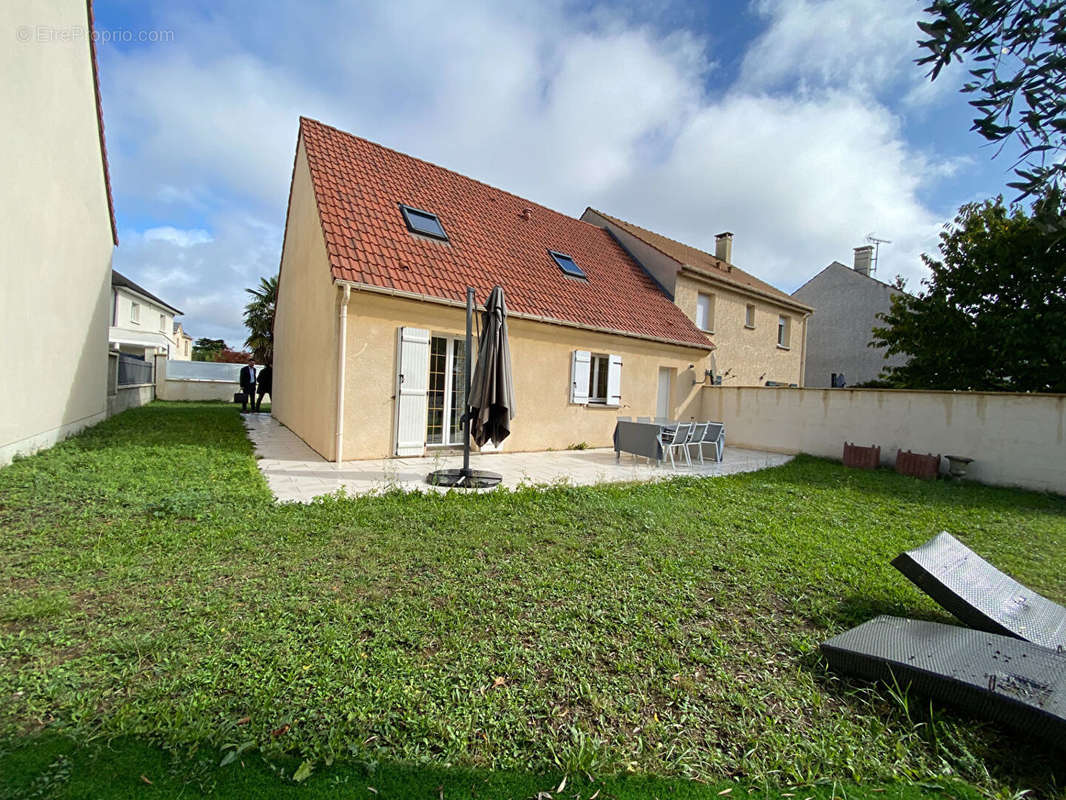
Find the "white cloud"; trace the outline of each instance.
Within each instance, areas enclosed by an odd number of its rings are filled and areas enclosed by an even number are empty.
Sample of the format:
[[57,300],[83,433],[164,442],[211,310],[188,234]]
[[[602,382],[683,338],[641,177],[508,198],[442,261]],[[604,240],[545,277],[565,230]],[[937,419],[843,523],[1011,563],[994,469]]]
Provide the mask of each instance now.
[[[713,248],[713,234],[726,228],[736,232],[735,260],[761,277],[790,290],[833,259],[846,261],[868,231],[894,241],[882,249],[882,277],[921,275],[918,251],[933,246],[939,218],[919,200],[925,181],[948,174],[959,164],[925,155],[905,142],[898,120],[866,87],[899,78],[909,57],[899,55],[904,16],[911,41],[915,10],[864,0],[836,3],[772,0],[762,7],[771,24],[749,51],[737,86],[712,96],[704,88],[712,68],[703,39],[687,33],[664,34],[595,12],[584,19],[551,4],[527,4],[515,9],[477,0],[440,9],[428,3],[338,6],[313,16],[304,4],[281,5],[242,27],[217,24],[237,9],[221,4],[211,17],[194,13],[165,23],[180,32],[173,46],[122,52],[104,48],[104,100],[119,212],[153,220],[140,235],[124,235],[115,265],[186,311],[189,331],[240,342],[243,289],[277,270],[299,114],[307,115],[576,215],[588,204],[704,248]],[[786,95],[777,91],[790,75],[801,78],[807,90]]]
[[258,285],[259,277],[277,272],[282,235],[282,228],[240,212],[226,212],[211,219],[212,235],[202,230],[153,229],[124,238],[114,257],[115,267],[184,312],[183,326],[194,337],[224,338],[231,346],[238,346],[247,335],[242,322],[243,307],[247,300],[243,289]]
[[635,170],[628,180],[600,198],[604,210],[712,252],[715,234],[727,229],[735,232],[734,262],[787,291],[796,287],[832,260],[850,261],[852,247],[863,245],[863,237],[872,231],[894,243],[882,249],[881,276],[890,278],[898,272],[915,281],[924,273],[918,254],[934,245],[940,219],[920,203],[917,192],[932,165],[903,144],[896,119],[885,108],[867,105],[846,94],[828,93],[816,98],[785,100],[768,96],[732,95],[703,109],[679,135],[669,161],[652,170]]
[[190,229],[184,230],[169,226],[163,226],[146,229],[140,236],[147,242],[165,242],[183,248],[187,248],[193,246],[210,242],[214,239],[206,230],[198,229]]
[[919,53],[916,42],[920,34],[915,22],[921,17],[923,3],[912,0],[889,2],[882,0],[761,0],[756,5],[757,11],[769,20],[769,27],[746,52],[743,62],[741,84],[748,89],[791,87],[797,84],[814,88],[847,86],[854,90],[872,91],[901,79],[908,83],[920,81],[925,73],[913,63]]

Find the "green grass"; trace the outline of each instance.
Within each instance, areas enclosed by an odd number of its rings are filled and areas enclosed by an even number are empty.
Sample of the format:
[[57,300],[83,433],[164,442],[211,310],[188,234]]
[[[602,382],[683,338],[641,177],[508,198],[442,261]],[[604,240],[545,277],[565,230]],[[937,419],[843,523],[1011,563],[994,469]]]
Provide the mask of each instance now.
[[655,798],[682,800],[922,800],[934,794],[939,800],[981,800],[981,794],[955,780],[934,784],[847,785],[832,781],[810,786],[758,787],[728,782],[714,784],[644,775],[615,775],[596,777],[585,775],[542,774],[374,762],[345,763],[314,770],[298,784],[290,778],[302,765],[297,759],[281,757],[267,761],[254,752],[219,769],[216,760],[204,757],[177,757],[139,742],[126,740],[80,746],[59,737],[39,737],[33,744],[0,755],[0,797],[49,797],[58,800],[117,800],[121,798],[213,798],[329,800],[339,797],[409,800],[471,800],[588,799],[633,800]]
[[[1066,601],[1066,498],[848,470],[826,461],[802,457],[781,468],[720,479],[447,496],[390,494],[366,499],[330,498],[308,505],[273,505],[233,407],[158,403],[128,412],[48,451],[0,470],[0,660],[0,773],[50,750],[54,736],[76,748],[20,775],[72,787],[101,744],[116,739],[145,763],[170,758],[179,783],[195,779],[201,762],[213,765],[207,780],[226,784],[243,760],[276,782],[279,763],[310,764],[314,781],[361,780],[375,764],[394,781],[512,775],[515,788],[543,776],[641,773],[741,786],[900,786],[963,779],[985,793],[1007,796],[1026,789],[1057,797],[1065,780],[1061,752],[913,698],[828,673],[817,652],[820,640],[881,612],[951,621],[888,564],[897,553],[947,529],[1038,592]],[[704,785],[683,780],[660,784],[669,797]]]

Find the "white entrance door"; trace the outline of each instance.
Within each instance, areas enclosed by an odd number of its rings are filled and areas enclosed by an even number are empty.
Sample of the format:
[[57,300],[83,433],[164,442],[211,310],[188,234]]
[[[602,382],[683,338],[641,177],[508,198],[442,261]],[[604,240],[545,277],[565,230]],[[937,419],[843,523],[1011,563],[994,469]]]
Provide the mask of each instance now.
[[673,370],[665,367],[660,367],[658,374],[658,384],[656,416],[664,419],[669,417],[671,392],[671,379]]
[[463,426],[460,421],[466,403],[465,380],[465,338],[433,336],[430,342],[428,373],[428,402],[425,426],[425,440],[428,445],[462,445]]
[[423,455],[426,443],[427,385],[429,366],[430,334],[428,330],[402,326],[399,330],[399,351],[396,394],[397,412],[396,456],[418,456]]

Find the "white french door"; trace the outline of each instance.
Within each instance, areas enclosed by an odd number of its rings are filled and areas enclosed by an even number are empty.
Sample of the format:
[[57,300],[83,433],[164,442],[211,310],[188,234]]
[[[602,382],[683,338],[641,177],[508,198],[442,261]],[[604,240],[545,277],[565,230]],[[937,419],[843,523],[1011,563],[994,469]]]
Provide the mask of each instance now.
[[430,342],[426,430],[426,444],[432,446],[462,445],[463,427],[460,421],[466,402],[465,371],[465,338],[441,336],[432,336]]

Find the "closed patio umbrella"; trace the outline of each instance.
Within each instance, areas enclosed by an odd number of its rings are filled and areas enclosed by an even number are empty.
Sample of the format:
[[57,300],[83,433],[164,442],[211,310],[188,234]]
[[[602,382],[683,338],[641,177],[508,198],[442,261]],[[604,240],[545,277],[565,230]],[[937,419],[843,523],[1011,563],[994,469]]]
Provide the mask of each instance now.
[[479,348],[468,400],[471,417],[471,436],[479,447],[490,441],[498,446],[510,434],[510,422],[516,416],[507,327],[507,312],[504,290],[497,285],[491,292],[485,304]]
[[[473,437],[480,447],[489,441],[499,444],[510,434],[510,421],[514,416],[514,395],[506,321],[507,312],[503,288],[496,286],[486,301],[475,372],[471,380],[471,362],[469,356],[465,359],[465,380],[467,404],[463,420],[465,430],[463,468],[438,470],[427,476],[427,482],[434,485],[461,488],[488,488],[496,485],[503,479],[499,473],[470,469],[470,441]],[[467,325],[465,354],[473,351],[472,328],[474,301],[474,289],[467,288]]]

